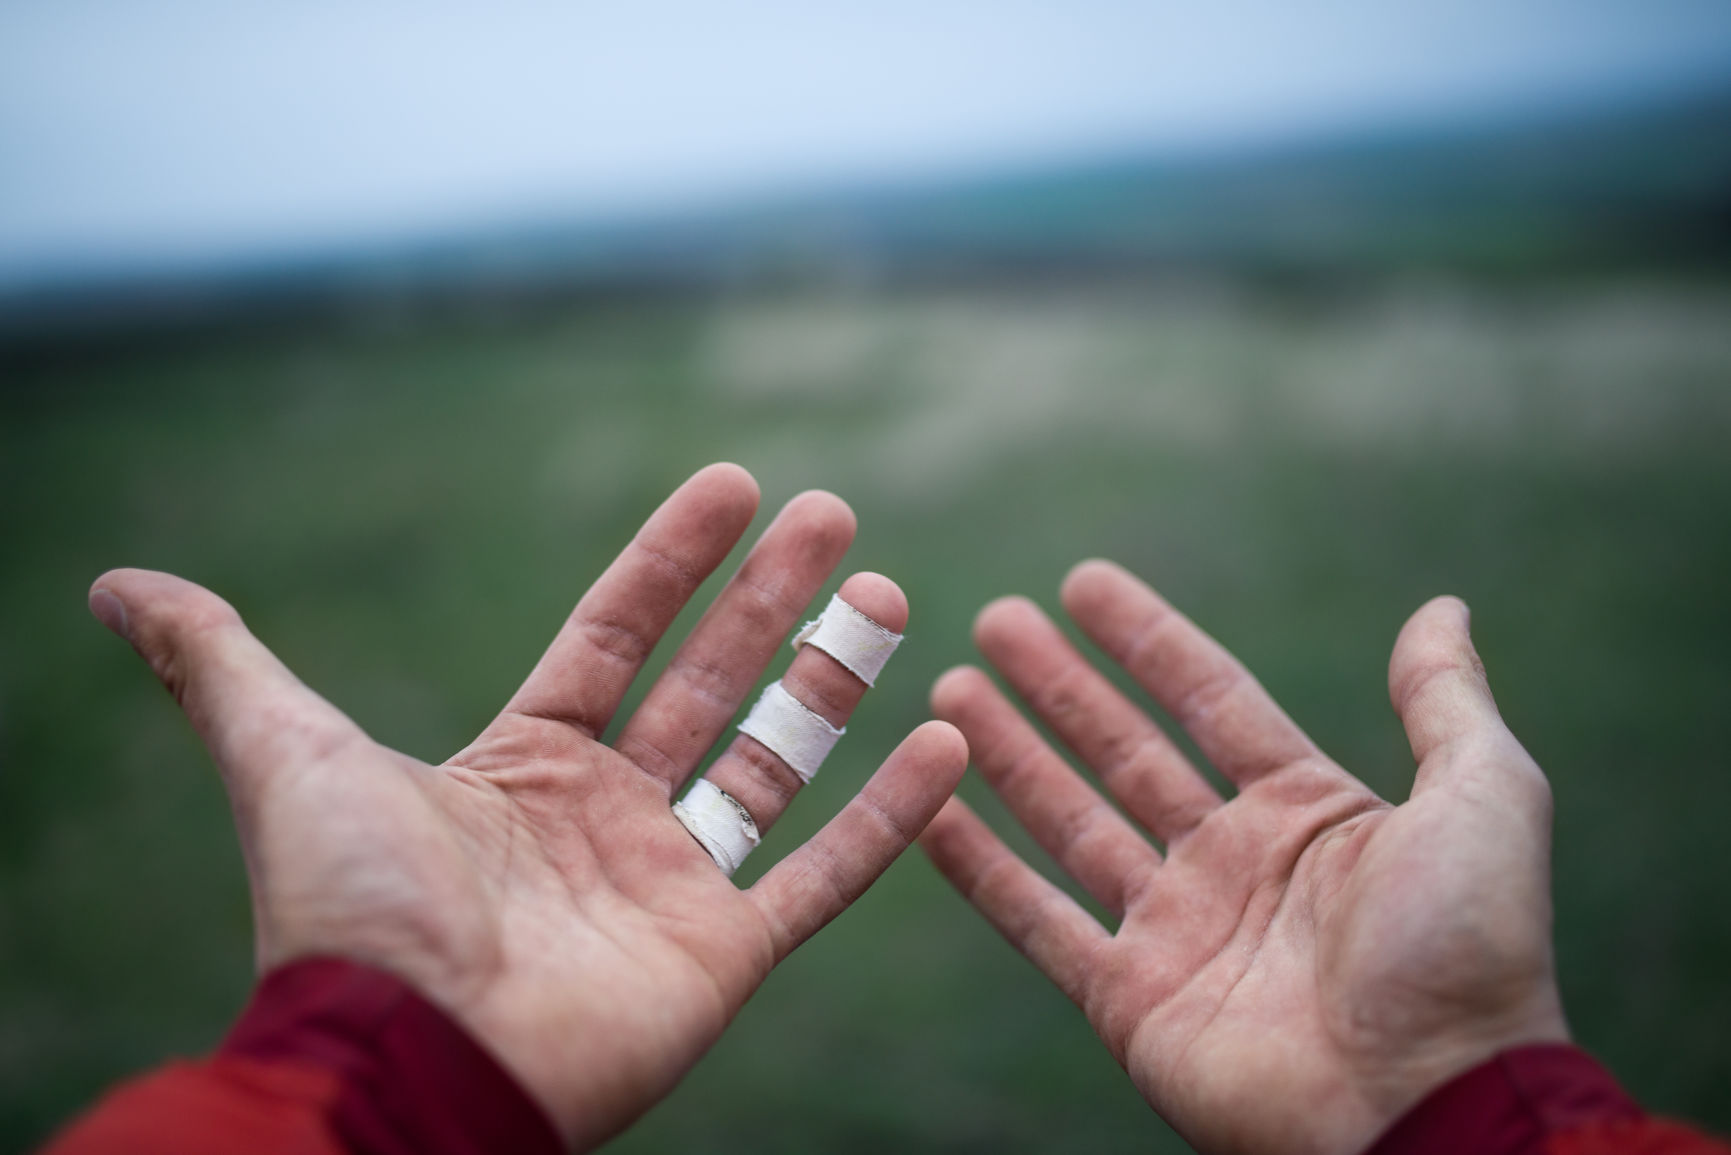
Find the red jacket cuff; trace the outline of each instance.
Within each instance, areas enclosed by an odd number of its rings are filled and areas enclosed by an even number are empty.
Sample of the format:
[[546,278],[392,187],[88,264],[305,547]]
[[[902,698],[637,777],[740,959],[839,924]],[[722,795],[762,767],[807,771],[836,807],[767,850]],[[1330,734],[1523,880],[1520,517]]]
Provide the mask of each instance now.
[[1643,1112],[1605,1069],[1581,1049],[1566,1045],[1538,1045],[1507,1050],[1439,1087],[1405,1115],[1375,1143],[1366,1155],[1457,1155],[1463,1151],[1483,1155],[1529,1155],[1543,1151],[1551,1136],[1596,1125],[1643,1118]]
[[528,1155],[559,1155],[563,1145],[547,1116],[497,1060],[448,1015],[393,974],[335,957],[295,961],[267,974],[221,1049],[220,1055],[327,1069],[337,1077],[339,1088],[331,1117],[332,1127],[356,1155],[485,1155],[506,1151]]

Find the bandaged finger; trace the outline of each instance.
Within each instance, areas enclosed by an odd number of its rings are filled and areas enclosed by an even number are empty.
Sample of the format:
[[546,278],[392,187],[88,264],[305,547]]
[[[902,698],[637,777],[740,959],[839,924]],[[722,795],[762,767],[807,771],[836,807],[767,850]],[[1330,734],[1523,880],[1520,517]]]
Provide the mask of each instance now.
[[[701,777],[672,811],[725,875],[733,875],[760,840],[759,818],[766,827],[777,819],[788,795],[787,786],[772,780],[789,770],[803,785],[811,781],[846,730],[801,701],[779,680],[766,686],[738,730],[752,742],[729,751],[707,771],[726,787]],[[812,657],[797,660],[792,684],[804,695],[825,704],[826,714],[841,719],[879,675],[902,638],[837,597],[793,638],[796,650],[810,644],[834,663]],[[747,748],[753,745],[768,751],[785,771]],[[755,820],[748,803],[759,810]]]
[[794,650],[810,645],[829,655],[868,686],[872,686],[904,636],[886,628],[835,594],[819,617],[805,624],[792,640]]
[[834,726],[787,691],[779,680],[767,686],[739,729],[782,759],[804,784],[810,782],[845,730]]
[[754,820],[743,804],[705,778],[698,778],[684,798],[672,806],[672,813],[709,855],[724,875],[731,876],[761,840]]

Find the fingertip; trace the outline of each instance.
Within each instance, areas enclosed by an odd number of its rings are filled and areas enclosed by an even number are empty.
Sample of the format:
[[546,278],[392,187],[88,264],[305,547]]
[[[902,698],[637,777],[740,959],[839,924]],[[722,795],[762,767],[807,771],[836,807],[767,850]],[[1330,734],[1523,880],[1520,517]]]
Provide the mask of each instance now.
[[1470,606],[1460,597],[1453,595],[1444,595],[1434,600],[1435,602],[1448,604],[1457,615],[1463,630],[1470,634],[1471,616]]
[[1445,594],[1433,597],[1423,604],[1415,614],[1447,615],[1463,624],[1470,619],[1470,612],[1466,602],[1456,595]]
[[1097,601],[1104,592],[1126,580],[1138,580],[1120,565],[1107,559],[1091,558],[1079,562],[1070,569],[1060,584],[1060,603],[1074,615],[1079,608]]
[[236,668],[236,654],[245,655],[250,647],[268,654],[249,634],[237,610],[219,595],[195,583],[169,573],[138,569],[115,569],[100,576],[90,588],[88,603],[92,613],[107,627],[128,642],[182,706],[209,743],[214,705],[209,692],[197,690],[200,672],[220,663],[230,675]]
[[[239,615],[226,600],[198,584],[166,572],[133,568],[116,568],[99,576],[89,590],[86,601],[93,614],[122,636],[137,643],[145,643],[165,629],[176,625],[197,628],[239,623]],[[113,619],[118,612],[119,627]]]
[[690,482],[700,482],[708,486],[723,487],[751,494],[755,498],[759,493],[759,487],[753,475],[744,467],[736,463],[724,461],[710,464],[697,471],[691,478]]
[[87,596],[87,604],[92,614],[115,634],[123,638],[129,638],[130,634],[125,604],[106,584],[113,575],[105,573],[90,589]]
[[1404,710],[1408,698],[1433,669],[1446,667],[1459,667],[1472,671],[1483,681],[1483,669],[1470,635],[1470,611],[1465,601],[1451,594],[1430,598],[1412,614],[1401,628],[1391,654],[1388,676],[1390,698],[1397,711]]
[[857,517],[849,504],[835,493],[820,489],[809,489],[796,494],[787,504],[787,509],[797,509],[806,515],[812,517],[845,533],[850,540],[857,529]]
[[108,570],[95,579],[88,592],[93,598],[100,590],[124,601],[134,587],[165,582],[177,583],[182,580],[160,572],[128,567],[121,567]]
[[838,594],[843,600],[884,628],[894,633],[900,633],[905,630],[909,617],[909,606],[905,595],[896,582],[886,576],[874,572],[862,571],[849,576],[839,588]]
[[1465,601],[1457,595],[1444,594],[1428,598],[1412,615],[1412,619],[1427,618],[1441,615],[1447,618],[1465,622],[1470,618],[1470,611]]
[[1022,595],[1009,595],[993,600],[981,609],[974,620],[972,631],[974,642],[983,652],[990,652],[995,645],[1013,636],[1029,623],[1031,615],[1038,617],[1043,616],[1042,612],[1032,600]]
[[93,599],[99,592],[107,593],[111,596],[118,597],[114,590],[126,586],[131,575],[139,571],[126,568],[116,568],[105,571],[92,582],[86,596]]
[[934,681],[928,696],[928,702],[934,714],[947,721],[955,717],[962,703],[973,691],[984,674],[977,668],[966,664],[953,667],[940,674]]
[[743,467],[730,462],[720,462],[704,467],[687,480],[681,488],[698,491],[724,514],[732,514],[731,520],[743,519],[746,524],[755,515],[761,496],[760,489],[754,477]]
[[121,582],[130,571],[125,568],[115,568],[104,572],[92,582],[89,592],[93,594],[100,589],[104,589]]
[[[1430,599],[1409,618],[1398,636],[1389,664],[1389,700],[1401,720],[1419,767],[1413,794],[1452,781],[1485,780],[1511,792],[1506,796],[1548,821],[1549,788],[1540,769],[1503,722],[1482,663],[1469,635],[1469,609],[1461,599],[1447,596]],[[1457,742],[1473,742],[1474,757],[1441,760],[1432,766],[1431,758],[1437,751]]]
[[961,731],[951,724],[941,720],[932,720],[921,724],[910,735],[908,740],[910,744],[917,742],[925,756],[947,771],[952,771],[952,777],[958,780],[965,770],[969,757],[969,747]]
[[1464,642],[1470,646],[1470,612],[1464,600],[1452,595],[1441,595],[1428,600],[1409,616],[1402,628],[1396,642],[1396,654],[1416,648],[1425,651],[1457,647]]
[[969,755],[965,739],[955,727],[941,721],[927,721],[918,726],[905,737],[885,764],[884,782],[894,796],[901,798],[918,816],[918,824],[921,828],[953,793],[966,769]]

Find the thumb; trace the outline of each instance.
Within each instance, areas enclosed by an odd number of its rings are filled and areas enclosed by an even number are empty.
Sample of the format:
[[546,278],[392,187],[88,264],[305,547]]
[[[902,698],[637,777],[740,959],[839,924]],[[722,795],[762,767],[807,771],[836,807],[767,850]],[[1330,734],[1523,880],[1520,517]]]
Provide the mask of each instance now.
[[212,755],[235,802],[249,801],[272,771],[283,765],[324,759],[350,744],[370,741],[352,721],[305,686],[245,627],[236,611],[224,599],[197,585],[165,573],[121,568],[104,574],[92,586],[88,602],[94,615],[133,646],[180,705]]
[[1508,786],[1521,780],[1544,790],[1543,775],[1504,724],[1489,688],[1485,672],[1469,635],[1470,615],[1466,604],[1457,598],[1441,597],[1430,600],[1411,616],[1399,634],[1389,664],[1389,690],[1394,709],[1402,721],[1419,768],[1414,793],[1445,783],[1462,784],[1489,776]]

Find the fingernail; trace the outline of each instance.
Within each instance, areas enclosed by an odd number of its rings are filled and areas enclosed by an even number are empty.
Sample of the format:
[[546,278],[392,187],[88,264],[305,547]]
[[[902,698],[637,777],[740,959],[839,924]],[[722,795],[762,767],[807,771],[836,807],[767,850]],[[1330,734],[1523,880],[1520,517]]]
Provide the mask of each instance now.
[[118,597],[106,589],[99,588],[93,591],[89,598],[89,606],[93,615],[112,631],[123,638],[129,638],[127,614],[124,605]]

